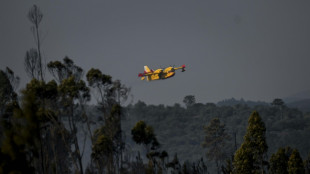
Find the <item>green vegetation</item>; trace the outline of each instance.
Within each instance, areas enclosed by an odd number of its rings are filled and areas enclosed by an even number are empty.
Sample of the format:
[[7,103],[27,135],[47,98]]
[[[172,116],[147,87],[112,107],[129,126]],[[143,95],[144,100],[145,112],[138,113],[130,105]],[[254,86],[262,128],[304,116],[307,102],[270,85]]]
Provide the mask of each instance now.
[[288,161],[288,173],[291,174],[303,174],[305,173],[305,169],[303,163],[303,162],[297,149],[294,149]]
[[266,129],[264,123],[258,113],[258,112],[254,111],[251,115],[249,119],[248,124],[246,135],[244,136],[244,140],[240,147],[236,152],[234,158],[234,171],[237,173],[264,173],[264,165],[266,165],[266,155],[268,147],[266,142],[266,138],[265,135]]
[[[310,113],[304,113],[297,109],[287,107],[282,99],[276,99],[270,104],[262,102],[253,102],[231,99],[216,103],[197,103],[194,95],[188,95],[183,98],[184,107],[177,103],[173,106],[157,105],[148,105],[141,101],[126,106],[122,104],[129,97],[130,88],[97,69],[91,68],[84,77],[84,70],[67,56],[61,61],[51,61],[45,66],[41,60],[40,48],[39,25],[43,15],[37,6],[32,7],[28,16],[33,26],[37,47],[26,52],[25,67],[27,73],[31,79],[22,89],[19,94],[16,90],[20,80],[11,69],[0,70],[0,173],[84,173],[133,174],[137,173],[158,174],[173,173],[177,174],[228,173],[310,173],[310,167]],[[50,81],[46,81],[45,74],[46,68],[53,77]],[[92,97],[98,102],[92,106],[88,104]]]
[[[157,105],[147,105],[142,101],[126,106],[121,106],[121,102],[127,99],[130,89],[118,81],[96,69],[90,69],[86,75],[88,86],[83,79],[83,70],[67,57],[61,62],[49,62],[48,68],[55,78],[48,82],[33,78],[22,91],[20,97],[17,96],[14,85],[18,79],[11,70],[6,72],[0,71],[1,92],[1,137],[1,154],[0,169],[1,173],[18,172],[45,173],[188,173],[259,173],[263,172],[276,173],[301,173],[309,171],[309,161],[306,157],[310,146],[309,141],[304,141],[310,138],[309,132],[310,118],[308,113],[303,113],[296,109],[282,105],[259,105],[249,106],[245,104],[228,105],[209,103],[204,104],[192,102],[183,108],[179,103],[172,106]],[[96,94],[99,103],[95,106],[86,105],[91,97],[90,90]],[[91,160],[86,163],[82,161],[85,156],[90,156]],[[91,148],[91,154],[85,154],[85,148]],[[91,146],[86,145],[86,139],[90,140]],[[293,147],[299,151],[293,150],[285,146]],[[168,159],[171,154],[175,154],[173,158]],[[272,156],[268,161],[267,156]],[[303,163],[302,158],[307,159]]]
[[[161,142],[161,148],[166,150],[170,154],[177,154],[180,163],[188,161],[194,161],[203,157],[209,160],[213,157],[209,158],[203,154],[210,149],[205,150],[201,145],[207,135],[204,128],[210,126],[214,120],[220,120],[220,123],[225,124],[225,131],[230,138],[225,139],[227,145],[222,147],[221,150],[225,150],[226,158],[221,162],[222,170],[231,171],[233,167],[231,158],[235,153],[237,149],[245,151],[249,151],[249,158],[255,156],[256,160],[251,163],[254,167],[266,172],[274,170],[271,168],[274,158],[270,162],[267,156],[271,157],[273,153],[276,153],[279,148],[283,148],[288,146],[297,148],[304,159],[309,152],[310,142],[306,140],[310,138],[309,129],[310,120],[308,113],[303,113],[296,109],[283,106],[282,110],[272,105],[265,104],[261,105],[255,105],[252,107],[245,105],[224,105],[220,106],[212,103],[197,103],[187,108],[182,107],[178,103],[173,106],[155,105],[146,105],[143,101],[139,101],[133,105],[126,106],[127,116],[123,122],[123,128],[126,134],[126,137],[130,137],[130,129],[141,119],[153,127],[156,132],[158,141]],[[206,161],[209,171],[217,172],[216,164]],[[133,142],[128,138],[125,140],[135,147]],[[291,152],[286,148],[285,152],[289,157]],[[228,161],[224,165],[223,161]],[[249,148],[253,146],[257,148]],[[280,118],[283,114],[283,119]],[[268,168],[268,162],[270,167]]]
[[288,161],[292,151],[292,149],[288,147],[289,148],[279,148],[277,152],[278,153],[272,154],[272,155],[270,159],[270,164],[269,173],[280,174],[287,174],[288,172]]

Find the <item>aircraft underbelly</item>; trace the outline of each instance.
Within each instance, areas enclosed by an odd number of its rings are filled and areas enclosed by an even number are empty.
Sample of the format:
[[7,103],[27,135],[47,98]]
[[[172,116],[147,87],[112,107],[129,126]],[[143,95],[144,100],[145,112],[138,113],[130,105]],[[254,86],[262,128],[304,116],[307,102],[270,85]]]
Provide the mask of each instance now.
[[165,77],[165,78],[169,78],[174,76],[175,74],[175,72],[170,72],[166,74]]
[[158,80],[159,79],[159,75],[157,74],[153,74],[152,76],[151,74],[151,79],[154,80]]

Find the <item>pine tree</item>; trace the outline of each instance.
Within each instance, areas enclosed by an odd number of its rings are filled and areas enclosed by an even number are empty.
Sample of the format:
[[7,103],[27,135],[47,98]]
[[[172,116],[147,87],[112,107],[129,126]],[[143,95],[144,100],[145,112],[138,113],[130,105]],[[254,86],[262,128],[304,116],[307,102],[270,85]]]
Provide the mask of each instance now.
[[234,172],[237,173],[262,173],[264,172],[265,158],[268,147],[266,142],[266,138],[265,134],[266,130],[265,125],[258,113],[258,112],[254,111],[251,115],[248,121],[248,125],[246,134],[244,137],[244,141],[241,146],[236,152],[234,158]]
[[277,152],[278,153],[272,154],[272,155],[270,159],[270,164],[269,173],[276,174],[288,174],[288,169],[287,171],[288,165],[289,156],[286,152],[284,148],[279,148]]
[[294,149],[289,159],[288,164],[288,173],[291,174],[304,174],[305,172],[305,171],[302,159],[300,156],[300,155],[297,149]]

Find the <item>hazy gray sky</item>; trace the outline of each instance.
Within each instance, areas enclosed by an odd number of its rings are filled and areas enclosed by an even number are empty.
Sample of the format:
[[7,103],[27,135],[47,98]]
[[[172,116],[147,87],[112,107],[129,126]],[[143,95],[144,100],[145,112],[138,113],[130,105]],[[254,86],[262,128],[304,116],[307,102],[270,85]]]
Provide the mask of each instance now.
[[[283,98],[290,95],[310,89],[310,1],[275,0],[271,1],[264,0],[258,1],[235,0],[217,1],[197,1],[165,0],[147,1],[143,0],[101,1],[32,1],[5,0],[0,2],[0,68],[4,69],[7,65],[16,72],[22,79],[21,89],[29,79],[25,74],[23,63],[26,51],[35,46],[30,29],[31,24],[26,16],[33,4],[37,4],[40,8],[44,15],[40,28],[43,41],[42,48],[46,62],[63,59],[67,55],[86,71],[92,67],[96,68],[131,87],[134,101],[142,100],[150,104],[168,104],[181,103],[185,95],[195,95],[198,102],[215,102],[232,97],[250,100],[260,100],[269,102],[276,97]],[[166,80],[150,82],[142,81],[137,77],[138,73],[143,71],[143,66],[147,65],[154,69],[174,65],[178,66],[183,64],[187,65],[187,71],[183,73],[179,71],[174,78]]]

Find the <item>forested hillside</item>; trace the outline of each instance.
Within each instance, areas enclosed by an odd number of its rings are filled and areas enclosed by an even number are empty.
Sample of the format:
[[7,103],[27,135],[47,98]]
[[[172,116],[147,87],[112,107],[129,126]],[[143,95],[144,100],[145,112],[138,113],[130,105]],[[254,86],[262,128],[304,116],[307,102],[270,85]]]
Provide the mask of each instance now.
[[[166,150],[172,155],[177,153],[179,158],[183,161],[187,160],[192,161],[196,160],[202,157],[206,158],[206,150],[202,146],[205,134],[204,127],[210,123],[212,119],[217,118],[224,124],[229,137],[225,147],[221,147],[225,149],[226,159],[233,155],[243,142],[243,138],[246,132],[249,117],[253,111],[257,111],[261,117],[266,126],[266,139],[268,146],[268,151],[267,156],[269,157],[281,147],[289,147],[298,149],[303,159],[307,158],[310,147],[310,113],[303,113],[297,109],[287,107],[284,103],[280,105],[276,105],[260,102],[264,105],[257,105],[250,107],[246,104],[224,105],[222,101],[220,104],[208,103],[204,104],[200,103],[193,103],[183,108],[179,103],[172,106],[156,105],[146,105],[144,102],[140,101],[135,104],[126,107],[127,113],[124,123],[124,129],[127,130],[127,136],[130,136],[130,128],[139,120],[143,120],[153,127],[156,132],[158,139],[162,144],[162,148]],[[209,166],[214,164],[208,162]]]

